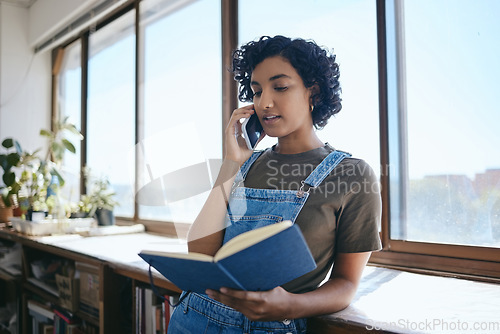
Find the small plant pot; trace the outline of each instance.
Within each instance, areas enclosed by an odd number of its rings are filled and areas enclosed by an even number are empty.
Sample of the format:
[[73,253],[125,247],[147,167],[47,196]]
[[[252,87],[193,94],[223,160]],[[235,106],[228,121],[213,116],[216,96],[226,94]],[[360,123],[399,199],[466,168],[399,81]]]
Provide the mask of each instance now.
[[13,217],[13,207],[8,207],[4,208],[0,208],[0,223],[7,223],[9,222],[11,217]]
[[27,210],[23,209],[19,206],[15,208],[14,208],[13,212],[13,216],[16,217],[21,217],[26,214]]
[[71,213],[70,218],[84,218],[88,217],[88,213],[86,212],[74,212],[76,213]]
[[95,213],[95,216],[97,220],[99,226],[108,226],[115,225],[115,218],[112,210],[104,209],[97,209]]
[[47,217],[48,213],[49,212],[43,211],[41,211],[27,210],[26,215],[26,220],[35,222],[44,220]]

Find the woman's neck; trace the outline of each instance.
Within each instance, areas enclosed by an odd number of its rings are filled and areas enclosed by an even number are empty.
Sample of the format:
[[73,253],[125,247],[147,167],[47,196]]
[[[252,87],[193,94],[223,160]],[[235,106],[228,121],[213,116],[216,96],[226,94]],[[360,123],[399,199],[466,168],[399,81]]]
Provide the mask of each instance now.
[[278,144],[274,148],[274,152],[282,154],[295,154],[304,152],[324,146],[324,144],[318,137],[315,132],[312,132],[309,138],[278,138]]

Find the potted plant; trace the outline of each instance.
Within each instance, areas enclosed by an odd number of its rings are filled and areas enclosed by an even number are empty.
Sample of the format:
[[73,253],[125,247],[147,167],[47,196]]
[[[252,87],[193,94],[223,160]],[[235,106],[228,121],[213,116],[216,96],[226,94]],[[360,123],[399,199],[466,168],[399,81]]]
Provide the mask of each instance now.
[[69,121],[69,117],[65,117],[61,122],[55,121],[53,124],[53,130],[46,130],[44,129],[40,130],[40,135],[48,139],[48,148],[47,155],[44,161],[52,161],[59,167],[61,166],[66,151],[70,151],[72,154],[76,153],[76,148],[65,136],[68,132],[76,136],[80,140],[84,139],[82,135],[79,131],[74,124]]
[[[116,194],[110,187],[110,183],[108,179],[103,177],[94,180],[91,184],[90,190],[87,195],[82,196],[84,202],[88,203],[90,208],[89,215],[90,217],[95,216],[99,225],[115,225],[115,220],[113,210],[115,206],[119,205],[117,201],[113,200]],[[86,176],[90,174],[87,168]]]
[[81,195],[80,200],[77,202],[72,202],[69,204],[70,218],[84,218],[89,217],[90,213],[92,209],[92,204],[89,196],[85,195]]
[[46,202],[47,198],[47,191],[50,181],[50,174],[46,169],[44,163],[39,161],[38,164],[32,164],[24,169],[21,175],[21,182],[23,185],[22,189],[19,194],[19,205],[26,214],[25,216],[26,220],[33,220],[34,213],[38,218],[39,220],[41,216],[45,217],[48,213],[49,209]]
[[[63,218],[67,217],[67,206],[59,191],[64,186],[65,182],[61,170],[64,155],[68,150],[72,153],[76,153],[76,147],[65,137],[69,133],[76,135],[80,141],[83,137],[74,124],[70,123],[67,116],[61,121],[54,121],[52,130],[40,129],[40,135],[48,139],[48,146],[47,153],[44,160],[40,160],[38,167],[25,174],[25,179],[27,198],[28,213],[40,210],[45,210],[55,218]],[[29,213],[26,219],[30,220]]]
[[36,159],[36,152],[31,154],[23,151],[18,141],[12,138],[7,138],[2,141],[2,146],[8,151],[5,153],[0,155],[0,165],[3,169],[2,180],[4,185],[0,187],[0,222],[7,222],[13,215],[13,210],[18,207],[19,201],[19,194],[23,185],[23,180],[16,175],[16,170],[24,166],[29,166],[31,162]]

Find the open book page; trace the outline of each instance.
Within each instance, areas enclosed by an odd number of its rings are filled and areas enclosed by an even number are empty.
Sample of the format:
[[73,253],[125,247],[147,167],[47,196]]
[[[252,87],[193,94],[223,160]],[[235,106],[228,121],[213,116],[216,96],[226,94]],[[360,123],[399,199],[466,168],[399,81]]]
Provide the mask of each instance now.
[[174,252],[164,252],[158,251],[144,250],[140,253],[164,257],[176,258],[180,259],[193,260],[207,262],[212,262],[214,261],[214,257],[204,254],[192,252],[188,253]]
[[225,245],[223,245],[215,255],[214,258],[216,262],[220,260],[236,253],[272,236],[277,234],[293,225],[292,221],[283,221],[278,223],[277,223],[266,226],[249,231],[241,234],[228,241]]
[[215,262],[234,254],[272,236],[277,234],[293,225],[292,221],[284,221],[243,233],[233,238],[220,248],[214,257],[204,254],[192,252],[188,253],[152,251],[144,250],[141,253],[159,256],[175,258],[208,262]]

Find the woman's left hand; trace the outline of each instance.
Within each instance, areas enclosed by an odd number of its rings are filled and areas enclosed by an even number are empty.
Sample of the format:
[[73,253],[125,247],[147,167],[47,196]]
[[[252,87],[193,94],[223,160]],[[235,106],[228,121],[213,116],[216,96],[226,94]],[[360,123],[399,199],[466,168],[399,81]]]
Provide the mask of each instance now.
[[220,291],[208,290],[206,292],[208,296],[242,313],[249,319],[253,321],[280,321],[288,318],[292,318],[290,315],[292,294],[288,292],[281,287],[277,287],[268,291],[249,291],[235,290],[227,288],[221,288]]

